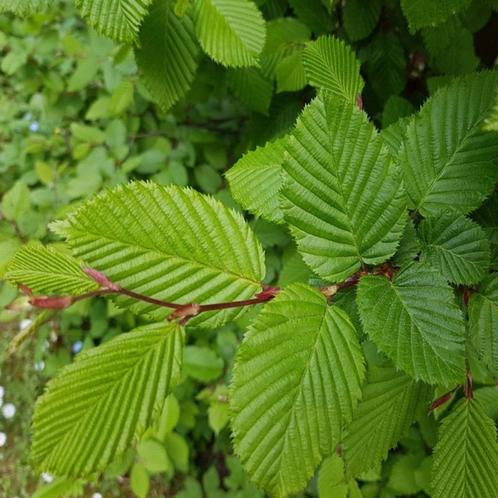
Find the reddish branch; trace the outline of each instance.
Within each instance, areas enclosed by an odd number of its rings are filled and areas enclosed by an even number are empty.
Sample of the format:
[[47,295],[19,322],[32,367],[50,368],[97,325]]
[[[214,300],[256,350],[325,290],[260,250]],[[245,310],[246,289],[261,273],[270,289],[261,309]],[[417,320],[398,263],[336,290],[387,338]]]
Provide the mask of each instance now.
[[[227,302],[204,304],[193,303],[183,304],[165,301],[141,294],[123,287],[111,281],[107,276],[95,269],[87,267],[82,270],[99,285],[100,289],[76,296],[33,296],[31,289],[23,285],[19,285],[20,290],[30,297],[30,303],[37,308],[60,310],[66,308],[77,302],[92,297],[97,297],[111,294],[127,296],[133,299],[162,307],[169,308],[175,310],[169,315],[169,320],[178,320],[184,324],[192,317],[204,312],[256,305],[269,301],[275,297],[281,289],[263,284],[262,291],[251,299]],[[339,291],[356,285],[363,276],[371,274],[376,275],[384,275],[391,280],[395,272],[394,268],[389,264],[385,264],[368,271],[364,269],[360,270],[343,282],[335,285],[323,287],[320,290],[329,300]]]

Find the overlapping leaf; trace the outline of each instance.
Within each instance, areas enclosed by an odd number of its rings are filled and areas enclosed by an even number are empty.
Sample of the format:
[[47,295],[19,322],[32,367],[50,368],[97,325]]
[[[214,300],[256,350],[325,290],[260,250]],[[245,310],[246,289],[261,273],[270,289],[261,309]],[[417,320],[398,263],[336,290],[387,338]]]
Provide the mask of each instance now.
[[153,0],[75,0],[76,5],[87,23],[100,33],[117,41],[130,42],[136,39],[141,23],[146,15],[149,6]]
[[387,455],[390,449],[396,446],[401,437],[408,431],[419,411],[428,400],[431,390],[426,384],[415,381],[405,374],[399,371],[389,362],[384,361],[369,366],[367,373],[367,381],[363,388],[362,399],[355,410],[352,423],[347,427],[347,434],[343,441],[344,455],[350,475],[356,476],[377,466]]
[[231,191],[234,197],[241,205],[245,209],[270,221],[281,222],[284,217],[279,205],[279,193],[282,187],[282,166],[287,138],[282,138],[273,142],[269,142],[263,147],[259,147],[247,153],[227,172],[226,176],[229,182]]
[[319,89],[326,90],[339,97],[351,102],[356,102],[357,97],[361,93],[364,83],[360,75],[360,64],[351,48],[341,40],[333,37],[324,36],[312,42],[309,42],[303,53],[303,63],[310,84]]
[[18,250],[8,267],[5,278],[15,284],[22,284],[30,288],[34,293],[50,295],[76,295],[95,290],[100,286],[83,271],[81,264],[75,259],[69,255],[57,250],[50,246],[45,246],[35,241]]
[[498,274],[495,273],[488,276],[480,285],[477,291],[471,295],[468,308],[470,333],[473,341],[476,345],[481,357],[487,367],[498,373]]
[[440,428],[438,445],[435,447],[432,473],[433,498],[495,498],[498,487],[498,446],[496,442],[496,431],[494,422],[486,414],[478,401],[463,399],[455,406],[449,416],[445,418]]
[[411,207],[421,212],[424,216],[435,215],[442,210],[453,210],[464,214],[478,207],[493,189],[498,177],[496,162],[498,155],[498,134],[482,130],[483,119],[488,115],[498,83],[498,72],[487,71],[458,79],[448,86],[441,89],[425,104],[421,110],[408,125],[400,154],[400,160],[404,174],[405,184]]
[[348,0],[344,6],[343,11],[343,21],[345,30],[349,38],[353,41],[357,41],[366,37],[372,32],[379,20],[382,6],[382,0],[370,0],[365,2],[364,0]]
[[[250,298],[258,291],[265,273],[261,246],[241,216],[234,211],[224,207],[220,202],[191,190],[140,182],[135,182],[106,191],[88,201],[58,227],[66,237],[76,256],[124,287],[155,298],[181,303],[208,303],[230,301]],[[189,322],[194,325],[216,326],[237,316],[242,310],[236,308],[212,313],[203,313]],[[126,298],[118,298],[119,303],[137,313],[148,313],[158,319],[164,318],[169,310]]]
[[419,232],[422,243],[422,259],[441,272],[449,281],[459,284],[472,284],[480,281],[489,267],[490,259],[489,243],[485,233],[480,226],[463,216],[459,216],[451,213],[443,213],[436,217],[423,220],[419,227]]
[[196,4],[195,27],[199,41],[204,51],[214,60],[226,66],[235,67],[244,67],[258,65],[260,55],[264,47],[266,34],[265,23],[261,13],[253,2],[249,0],[198,0]]
[[138,66],[143,75],[144,81],[154,99],[166,110],[187,93],[196,74],[199,54],[199,49],[195,36],[193,22],[189,11],[179,19],[174,12],[174,0],[155,0],[145,21],[140,32],[140,45],[136,50],[136,57]]
[[42,11],[50,7],[54,0],[0,0],[0,12],[12,12],[17,15],[23,16],[35,13],[36,12]]
[[408,21],[411,30],[416,30],[428,26],[433,26],[445,21],[448,18],[464,8],[470,2],[467,0],[439,0],[435,2],[432,0],[401,0],[401,6],[404,14]]
[[333,281],[343,280],[360,268],[361,263],[377,264],[387,260],[395,251],[406,221],[404,196],[400,176],[387,150],[374,127],[367,119],[366,115],[354,105],[331,96],[319,96],[304,110],[286,147],[288,153],[284,162],[285,182],[282,191],[284,216],[297,242],[298,249],[306,263],[321,277]]
[[118,337],[101,346],[79,355],[74,363],[64,368],[48,385],[47,391],[37,402],[33,422],[32,460],[39,470],[72,477],[84,477],[103,470],[118,455],[124,452],[145,430],[159,413],[166,397],[179,380],[183,342],[183,330],[176,323],[161,323],[142,327]]
[[464,375],[465,329],[462,315],[455,303],[453,294],[445,279],[437,271],[416,262],[401,271],[391,281],[382,276],[368,276],[361,279],[358,289],[357,296],[361,319],[365,330],[380,350],[393,360],[396,366],[415,378],[431,383],[447,385],[462,380]]
[[227,71],[227,81],[235,96],[243,103],[253,110],[263,114],[268,114],[269,107],[273,96],[273,82],[265,77],[259,68],[238,68]]
[[364,371],[362,356],[354,328],[345,312],[336,307],[328,307],[324,295],[302,284],[292,284],[265,307],[250,327],[237,357],[230,400],[232,412],[235,449],[253,480],[273,496],[282,497],[302,489],[323,457],[332,453],[340,439],[342,426],[350,420],[360,394]]

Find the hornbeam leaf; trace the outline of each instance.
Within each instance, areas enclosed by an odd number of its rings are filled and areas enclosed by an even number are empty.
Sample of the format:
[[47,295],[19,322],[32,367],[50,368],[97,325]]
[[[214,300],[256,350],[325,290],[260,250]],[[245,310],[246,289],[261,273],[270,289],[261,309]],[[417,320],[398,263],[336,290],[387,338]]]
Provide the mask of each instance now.
[[141,24],[147,12],[152,0],[74,0],[77,6],[86,22],[98,32],[117,41],[128,42],[135,41]]
[[335,306],[329,307],[324,296],[319,292],[302,284],[292,284],[264,307],[251,326],[239,351],[235,366],[230,399],[232,414],[235,449],[252,479],[273,496],[282,497],[303,489],[323,457],[332,453],[340,439],[343,425],[351,420],[353,411],[359,398],[364,374],[363,358],[354,327],[345,312]]
[[453,409],[451,413],[444,419],[439,432],[439,440],[435,448],[432,472],[432,489],[434,498],[494,498],[498,489],[498,449],[495,425],[492,419],[488,417],[479,401],[462,399]]
[[311,85],[319,89],[325,90],[350,102],[355,103],[358,96],[363,89],[364,83],[360,75],[360,64],[351,48],[341,40],[333,37],[323,36],[316,40],[308,43],[303,53],[302,59],[307,77]]
[[461,10],[470,2],[467,0],[439,0],[435,2],[432,0],[401,0],[401,6],[404,14],[408,21],[411,30],[414,31],[423,27],[430,26],[434,26],[441,23]]
[[482,359],[487,367],[498,373],[498,274],[495,273],[488,276],[480,285],[477,291],[473,293],[470,298],[468,307],[469,321],[469,327],[472,340],[476,345]]
[[441,214],[436,217],[423,220],[419,226],[419,233],[422,244],[421,259],[440,271],[449,281],[458,284],[473,284],[478,282],[483,278],[489,267],[490,261],[490,251],[488,239],[482,228],[474,222],[463,216],[459,216],[450,212]]
[[322,278],[333,281],[342,281],[359,269],[362,263],[380,264],[394,254],[406,223],[405,200],[401,178],[391,157],[374,127],[356,106],[331,96],[324,95],[316,98],[304,111],[289,139],[284,162],[285,177],[282,192],[282,205],[285,219],[288,223],[305,262]]
[[183,329],[174,322],[147,325],[120,336],[98,347],[79,355],[74,363],[66,367],[49,383],[46,391],[37,401],[33,421],[32,459],[39,470],[70,477],[82,477],[103,471],[112,460],[129,448],[131,444],[139,438],[160,412],[165,399],[179,379],[183,344]]
[[423,106],[420,112],[411,119],[406,130],[399,158],[404,175],[405,186],[411,207],[419,211],[423,216],[435,216],[439,211],[452,210],[465,214],[478,207],[493,190],[498,178],[498,169],[496,164],[498,155],[498,133],[482,131],[482,125],[491,108],[498,81],[498,71],[487,71],[457,79],[448,86],[441,89]]
[[396,366],[415,378],[434,384],[448,385],[462,380],[465,373],[464,359],[465,345],[465,329],[462,315],[454,301],[454,296],[446,281],[439,272],[416,262],[401,270],[391,281],[382,276],[368,276],[361,279],[357,293],[358,304],[364,329],[379,349],[392,359]]
[[36,12],[44,11],[53,4],[53,0],[24,0],[20,1],[18,0],[0,0],[0,13],[7,12],[13,12],[15,15],[24,16],[32,14]]
[[245,209],[270,221],[282,223],[283,215],[279,205],[278,195],[282,187],[282,166],[285,149],[286,138],[281,138],[247,153],[227,172],[226,176],[229,182],[231,191],[235,199]]
[[[165,187],[149,183],[135,182],[102,193],[88,201],[59,226],[59,231],[66,237],[76,256],[104,274],[112,281],[126,288],[155,298],[182,304],[195,303],[201,304],[250,299],[259,290],[265,273],[262,248],[253,233],[240,214],[223,206],[219,201],[190,189],[183,189],[175,186]],[[240,307],[226,310],[205,313],[193,318],[188,324],[215,327],[239,315]],[[171,310],[121,297],[116,302],[136,313],[147,313],[157,320],[165,318]]]
[[17,285],[22,284],[30,288],[33,293],[51,295],[76,295],[98,289],[99,285],[84,272],[80,263],[74,258],[69,255],[55,249],[51,246],[44,246],[37,242],[32,242],[18,250],[7,268],[5,279]]
[[199,41],[203,49],[213,60],[226,66],[237,67],[258,66],[259,58],[265,44],[266,31],[265,22],[261,13],[253,2],[249,0],[198,0],[196,4],[195,27]]
[[152,96],[164,110],[168,109],[187,93],[194,79],[198,64],[199,48],[195,37],[193,23],[190,12],[185,13],[184,17],[178,18],[174,12],[174,0],[155,0],[146,18],[140,31],[140,46],[136,48],[136,54],[137,64],[144,77],[144,81]]
[[347,434],[343,440],[344,456],[350,475],[354,477],[377,466],[380,462],[386,458],[389,450],[394,447],[407,431],[414,421],[420,409],[428,402],[432,389],[426,384],[415,381],[405,374],[399,371],[388,361],[383,361],[376,364],[369,364],[367,372],[367,380],[363,388],[362,398],[354,413],[352,422],[347,428]]

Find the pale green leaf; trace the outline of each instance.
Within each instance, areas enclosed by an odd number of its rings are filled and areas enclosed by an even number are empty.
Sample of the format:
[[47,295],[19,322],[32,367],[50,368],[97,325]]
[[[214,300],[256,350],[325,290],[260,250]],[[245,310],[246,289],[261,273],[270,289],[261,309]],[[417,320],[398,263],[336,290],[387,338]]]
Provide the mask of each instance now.
[[31,202],[30,199],[30,192],[26,184],[21,181],[17,181],[8,191],[3,194],[0,205],[1,213],[6,219],[10,220],[17,221],[29,210]]
[[364,329],[380,350],[393,360],[396,366],[415,378],[431,383],[447,385],[460,381],[464,378],[465,329],[461,311],[457,308],[452,291],[444,278],[437,271],[416,262],[398,272],[392,281],[382,276],[368,276],[361,279],[357,293],[357,300]]
[[302,60],[302,52],[301,50],[295,51],[281,60],[276,67],[276,72],[277,92],[291,92],[300,90],[306,86],[307,80]]
[[31,498],[75,498],[83,495],[84,491],[84,481],[72,479],[58,478],[51,483],[40,487],[34,492]]
[[320,468],[317,481],[318,498],[348,498],[348,486],[345,481],[345,475],[344,462],[338,455],[334,454],[324,460]]
[[26,16],[34,13],[47,10],[48,8],[52,6],[53,0],[0,0],[0,12],[12,12],[16,15],[22,16]]
[[424,220],[419,226],[418,230],[422,244],[421,260],[426,262],[436,269],[451,282],[458,284],[475,284],[483,278],[489,267],[490,261],[490,252],[488,239],[482,228],[474,222],[464,216],[460,216],[450,213],[443,213],[436,217]]
[[214,61],[230,67],[243,67],[259,65],[259,57],[264,47],[266,33],[265,22],[261,13],[253,2],[249,0],[199,0],[196,2],[195,23],[196,34],[203,49]]
[[496,442],[496,431],[494,422],[486,414],[478,401],[462,399],[452,410],[450,414],[444,419],[439,432],[439,440],[434,451],[432,482],[432,498],[494,498],[498,489],[498,446]]
[[[75,255],[125,288],[159,299],[185,304],[194,302],[200,304],[249,299],[260,290],[265,271],[261,246],[240,214],[223,206],[221,202],[192,190],[174,186],[164,187],[150,183],[137,182],[105,191],[86,202],[60,225],[59,232],[66,236]],[[194,325],[218,326],[238,316],[243,309],[233,309],[204,313],[188,322]],[[171,310],[122,297],[116,302],[136,313],[147,313],[157,319],[165,318]]]
[[124,452],[147,428],[159,413],[166,397],[179,379],[183,344],[183,330],[175,323],[161,323],[144,326],[79,355],[74,363],[64,368],[48,385],[46,393],[37,401],[33,421],[32,459],[37,469],[64,476],[81,477],[103,471],[114,458]]
[[390,362],[381,361],[376,364],[369,364],[367,372],[367,380],[363,388],[362,398],[354,413],[352,422],[347,428],[347,434],[343,441],[344,456],[350,476],[357,476],[364,472],[375,468],[387,457],[388,451],[396,446],[398,442],[405,434],[413,423],[420,408],[427,408],[426,404],[432,391],[427,385],[412,379],[407,375],[397,370]]
[[482,124],[490,109],[498,82],[498,72],[487,71],[458,79],[448,86],[441,89],[423,106],[421,110],[408,125],[399,158],[404,173],[405,185],[411,206],[426,216],[433,215],[442,210],[453,210],[464,214],[478,207],[493,189],[498,177],[496,162],[498,155],[498,134],[482,131]]
[[147,498],[148,493],[150,488],[150,478],[146,468],[144,464],[140,462],[136,462],[133,466],[131,470],[130,477],[130,485],[131,489],[135,495],[139,498]]
[[171,0],[155,0],[146,18],[140,31],[140,46],[135,49],[137,64],[139,69],[143,75],[144,82],[152,97],[163,109],[167,110],[188,92],[194,79],[197,69],[199,54],[199,48],[195,39],[192,15],[188,11],[182,18],[178,18],[173,10],[175,3]]
[[226,174],[233,197],[245,209],[269,221],[280,222],[284,219],[279,204],[278,195],[282,187],[282,166],[285,150],[286,138],[282,138],[269,143],[245,154]]
[[137,445],[137,454],[140,460],[148,471],[152,473],[166,472],[171,469],[171,462],[164,446],[156,440],[150,439],[144,439]]
[[345,312],[336,306],[329,307],[324,296],[319,292],[302,284],[292,284],[264,307],[251,326],[239,351],[235,366],[230,400],[233,417],[232,423],[235,449],[251,478],[273,496],[282,497],[303,489],[323,457],[332,453],[340,439],[342,426],[351,420],[352,414],[359,397],[364,374],[363,359],[354,328]]
[[471,337],[485,365],[496,373],[498,373],[498,274],[495,273],[490,275],[482,282],[477,290],[471,294],[468,306],[469,326]]
[[153,0],[75,0],[76,5],[80,11],[82,16],[91,27],[101,34],[118,41],[129,42],[135,41],[142,22],[147,13],[148,8]]
[[82,264],[69,255],[56,249],[52,246],[44,246],[37,242],[31,242],[18,250],[7,268],[4,278],[15,284],[22,284],[30,288],[34,293],[50,295],[77,295],[99,289],[99,285],[82,270]]
[[297,242],[298,249],[306,263],[321,277],[333,281],[342,281],[359,269],[362,264],[380,264],[394,254],[406,221],[404,192],[402,187],[401,176],[377,132],[364,113],[354,105],[333,97],[322,96],[316,98],[303,112],[288,142],[284,168],[286,175],[282,191],[284,215]]
[[303,53],[303,62],[308,81],[317,88],[328,91],[348,101],[356,103],[356,99],[363,89],[364,83],[360,75],[360,64],[351,48],[345,44],[343,40],[328,36],[323,36],[318,39],[308,43]]

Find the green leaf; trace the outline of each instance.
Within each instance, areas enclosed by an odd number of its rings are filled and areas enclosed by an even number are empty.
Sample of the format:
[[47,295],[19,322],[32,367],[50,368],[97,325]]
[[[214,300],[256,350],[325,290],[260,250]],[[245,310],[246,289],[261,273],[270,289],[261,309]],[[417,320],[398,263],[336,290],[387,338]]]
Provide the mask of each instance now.
[[354,328],[345,312],[337,307],[328,307],[325,297],[319,292],[302,284],[292,284],[264,307],[250,327],[238,354],[234,368],[232,389],[230,398],[235,449],[252,479],[274,497],[282,497],[303,489],[322,458],[332,453],[340,439],[342,426],[349,421],[360,394],[364,374],[363,359]]
[[84,495],[84,481],[80,480],[58,478],[51,483],[38,488],[31,497],[33,498],[73,498]]
[[373,31],[379,20],[382,6],[382,0],[348,0],[343,9],[343,20],[344,28],[350,40],[354,42],[365,38]]
[[173,11],[174,5],[173,0],[155,0],[146,18],[140,31],[140,46],[135,49],[137,64],[142,74],[146,86],[150,92],[153,99],[166,111],[188,92],[194,79],[198,64],[199,50],[195,37],[191,12],[186,13],[182,18],[178,18]]
[[439,0],[436,2],[432,0],[401,0],[401,6],[404,14],[408,21],[411,30],[415,31],[423,27],[432,26],[439,24],[458,12],[468,5],[469,0]]
[[319,498],[348,498],[348,486],[345,481],[345,472],[343,460],[337,455],[332,455],[323,461],[318,475],[317,486],[318,494]]
[[444,419],[439,432],[439,440],[434,451],[432,482],[433,498],[439,498],[493,498],[498,488],[498,446],[496,442],[496,435],[495,424],[486,414],[478,401],[462,399],[453,409],[451,413]]
[[264,147],[259,147],[245,154],[226,174],[233,197],[243,208],[269,221],[280,222],[284,219],[279,204],[278,196],[282,186],[282,166],[285,150],[286,138],[282,138],[272,142],[267,142]]
[[133,466],[131,471],[130,480],[130,486],[134,494],[139,498],[146,498],[148,494],[150,487],[150,478],[146,468],[142,462],[136,462]]
[[382,276],[368,276],[361,279],[357,292],[357,300],[364,329],[382,352],[392,359],[396,366],[415,378],[431,383],[447,385],[461,381],[464,375],[465,329],[461,313],[455,303],[453,292],[444,278],[437,271],[418,263],[403,268],[391,281]]
[[214,61],[230,67],[243,67],[259,65],[259,57],[264,47],[266,34],[265,22],[261,13],[253,2],[249,0],[199,0],[196,2],[195,23],[196,34],[203,49]]
[[117,115],[122,113],[133,103],[134,91],[134,87],[133,82],[125,78],[114,91],[108,106],[108,108],[112,113]]
[[21,0],[23,1],[15,0],[0,0],[0,12],[12,12],[16,15],[21,16],[26,16],[32,14],[36,12],[44,11],[53,4],[53,0]]
[[102,471],[117,456],[124,452],[145,430],[158,415],[165,399],[179,379],[183,344],[183,329],[174,323],[160,323],[144,326],[79,355],[74,363],[64,368],[48,385],[46,392],[37,402],[33,420],[33,433],[32,458],[37,469],[71,477],[84,477]]
[[244,104],[254,111],[267,115],[273,94],[273,82],[264,77],[260,69],[252,68],[243,68],[233,69],[227,72],[227,81],[235,96]]
[[322,278],[332,281],[342,281],[360,268],[361,264],[380,264],[394,254],[406,221],[404,193],[402,187],[401,176],[377,132],[364,113],[354,105],[332,97],[323,96],[317,98],[304,110],[288,143],[284,168],[286,176],[282,191],[284,215],[297,242],[298,250],[307,264]]
[[406,265],[414,260],[418,255],[420,251],[421,245],[412,219],[410,218],[405,226],[405,228],[397,251],[392,260],[395,265],[400,267]]
[[186,441],[183,437],[176,433],[169,433],[166,438],[165,445],[169,457],[173,463],[176,469],[182,472],[186,473],[188,469],[189,447]]
[[30,209],[30,192],[26,184],[21,181],[17,181],[2,197],[0,208],[3,215],[7,220],[17,221]]
[[[240,214],[223,206],[220,202],[190,189],[183,189],[175,186],[165,187],[150,183],[134,182],[102,193],[89,200],[59,225],[59,232],[65,235],[76,256],[124,287],[158,299],[186,304],[194,302],[198,304],[250,299],[259,291],[265,273],[262,248]],[[215,327],[240,315],[241,309],[234,309],[204,313],[190,320],[189,324]],[[147,313],[159,320],[167,316],[170,310],[120,296],[117,303],[136,313]]]
[[77,123],[71,123],[70,129],[73,137],[83,142],[87,142],[93,144],[101,144],[105,141],[105,136],[104,132],[99,129],[95,127],[88,126]]
[[276,72],[277,92],[291,92],[300,90],[306,86],[307,80],[302,60],[302,51],[294,51],[292,54],[282,59],[278,64],[276,68]]
[[82,16],[91,27],[101,34],[118,41],[125,42],[132,42],[136,40],[140,26],[147,12],[152,0],[75,0],[76,5],[80,11]]
[[184,353],[184,370],[186,374],[201,382],[209,382],[214,380],[221,375],[223,368],[223,360],[211,349],[206,347],[192,346],[186,346]]
[[358,96],[363,89],[364,83],[360,75],[360,64],[351,48],[340,39],[328,36],[323,36],[318,39],[308,43],[303,53],[303,63],[308,80],[315,88],[326,90],[350,102],[355,103]]
[[171,463],[165,448],[161,443],[152,439],[145,439],[138,444],[137,449],[137,453],[141,461],[149,473],[156,473],[165,472],[171,469]]
[[424,105],[419,113],[410,122],[407,128],[403,145],[399,156],[405,179],[405,186],[411,206],[425,216],[435,215],[442,210],[453,210],[464,214],[478,207],[494,188],[498,175],[496,160],[498,153],[498,134],[482,131],[482,124],[491,107],[495,90],[498,83],[498,72],[487,71],[458,79],[440,90]]
[[84,272],[80,263],[69,255],[57,250],[52,246],[44,246],[37,242],[31,242],[18,250],[7,268],[4,278],[14,284],[23,284],[27,286],[35,293],[51,295],[78,295],[98,289],[99,285]]
[[381,361],[376,364],[369,364],[367,372],[367,381],[363,387],[363,393],[362,398],[354,413],[352,422],[347,428],[347,434],[343,440],[344,456],[350,475],[357,476],[366,471],[376,468],[388,455],[388,451],[396,446],[398,442],[406,433],[415,420],[420,408],[424,408],[431,394],[430,386],[415,381],[405,374],[397,370],[391,362]]
[[469,326],[472,341],[476,346],[485,365],[498,374],[498,274],[495,273],[488,276],[480,285],[477,291],[472,293],[468,304]]
[[443,213],[437,217],[423,220],[418,229],[422,244],[421,261],[426,262],[436,269],[451,282],[458,284],[475,284],[483,278],[489,267],[490,261],[490,252],[488,239],[482,228],[474,222],[463,216],[459,216],[451,213]]

